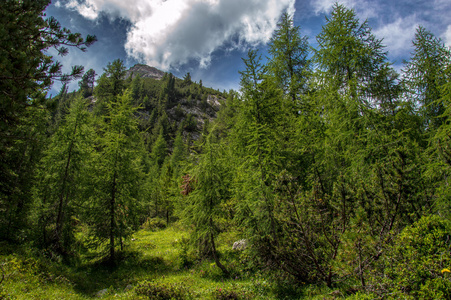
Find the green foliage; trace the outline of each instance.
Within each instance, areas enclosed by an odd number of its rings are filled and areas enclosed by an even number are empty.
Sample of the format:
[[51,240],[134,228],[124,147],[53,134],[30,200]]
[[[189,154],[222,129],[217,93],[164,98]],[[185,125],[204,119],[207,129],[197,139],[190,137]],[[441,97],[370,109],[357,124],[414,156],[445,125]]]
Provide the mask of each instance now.
[[310,69],[310,62],[307,57],[309,53],[308,36],[301,37],[299,33],[299,27],[293,25],[293,19],[286,13],[284,13],[270,41],[269,46],[270,61],[268,63],[269,71],[279,88],[292,99],[295,110],[302,109],[306,109],[303,107],[299,107],[299,103],[296,103],[299,97],[306,94]]
[[[74,208],[80,205],[84,187],[83,183],[87,175],[86,167],[93,149],[92,141],[94,137],[91,116],[87,109],[88,102],[79,96],[70,106],[69,111],[52,137],[39,166],[38,179],[35,188],[36,207],[39,207],[38,214],[37,227],[41,229],[42,234],[38,243],[44,246],[52,243],[56,251],[65,252],[70,248],[73,237],[74,226],[69,222],[76,212]],[[53,227],[53,231],[48,229]]]
[[167,226],[166,221],[158,217],[154,218],[147,218],[145,222],[141,225],[141,228],[147,230],[151,231],[155,231],[166,228]]
[[193,191],[185,193],[188,203],[184,212],[184,219],[187,224],[194,226],[193,234],[193,238],[198,244],[200,249],[200,253],[214,256],[216,264],[227,276],[229,273],[219,260],[215,243],[215,239],[219,233],[218,228],[217,221],[223,212],[221,210],[221,203],[225,201],[229,196],[228,187],[230,180],[229,174],[227,171],[226,164],[223,158],[221,146],[216,143],[213,130],[208,136],[201,155],[197,164],[190,173],[192,177],[191,182],[194,184]]
[[372,288],[374,292],[381,294],[390,293],[392,298],[432,299],[447,299],[451,297],[451,279],[449,276],[449,267],[451,263],[451,259],[450,252],[451,246],[449,238],[451,234],[451,225],[449,221],[438,216],[433,215],[424,217],[417,222],[407,227],[395,238],[393,247],[378,264],[379,269],[373,278]]
[[187,290],[183,284],[169,284],[146,282],[146,281],[138,284],[135,290],[137,295],[146,297],[146,299],[159,300],[184,299],[187,299]]
[[151,156],[154,162],[160,167],[162,166],[167,156],[167,145],[164,137],[164,133],[163,128],[162,128],[159,135],[152,148]]
[[[21,42],[7,36],[0,38],[8,46],[0,53],[32,71],[18,87],[12,87],[10,79],[22,75],[5,62],[1,114],[0,179],[0,234],[3,239],[34,240],[44,246],[42,264],[30,260],[29,271],[2,254],[0,264],[7,271],[0,287],[18,297],[41,298],[62,298],[62,290],[75,299],[98,295],[103,297],[144,298],[290,299],[304,297],[311,299],[360,298],[450,298],[449,258],[450,158],[450,53],[439,40],[421,26],[417,31],[412,58],[400,75],[389,64],[383,43],[375,37],[368,23],[359,21],[354,11],[336,3],[317,39],[318,45],[310,59],[307,41],[288,14],[283,15],[269,45],[269,58],[261,60],[256,50],[249,51],[241,77],[241,92],[221,93],[192,81],[189,73],[181,80],[166,72],[162,80],[129,76],[125,79],[125,67],[121,60],[110,62],[94,87],[94,72],[88,71],[80,82],[80,91],[68,94],[66,81],[57,97],[45,100],[43,95],[53,79],[68,79],[42,50],[67,43],[78,48],[90,43],[41,18],[47,1],[8,1],[2,13],[9,23],[0,25],[0,30],[18,29],[14,13],[28,26],[54,31],[55,41],[42,35],[43,46],[33,53],[33,42]],[[249,246],[243,251],[231,250],[233,242],[244,238]],[[62,286],[49,294],[42,291],[53,284]],[[18,49],[16,54],[7,50],[13,39]],[[221,103],[218,113],[211,99]],[[105,255],[115,268],[104,264]],[[53,267],[42,272],[46,262]],[[190,287],[180,290],[180,282]]]
[[317,37],[317,41],[319,46],[315,53],[314,59],[320,71],[318,75],[320,76],[318,83],[322,85],[322,89],[331,89],[335,92],[343,89],[355,102],[359,96],[359,104],[367,106],[373,104],[370,95],[374,92],[370,84],[377,73],[384,69],[386,57],[382,43],[373,35],[367,22],[360,23],[354,10],[348,9],[342,5],[335,3],[330,17],[326,17],[326,24],[321,32]]
[[450,81],[449,72],[445,72],[451,65],[451,52],[449,48],[445,46],[441,39],[434,36],[431,32],[421,26],[417,28],[414,40],[412,41],[414,49],[411,59],[406,63],[404,77],[405,84],[408,90],[407,96],[414,102],[421,104],[420,111],[424,121],[424,125],[426,129],[436,128],[442,124],[444,120],[442,117],[446,107],[439,99],[441,98],[441,86]]
[[181,133],[179,132],[176,137],[174,141],[173,150],[171,157],[171,166],[174,171],[181,168],[180,164],[186,157],[186,151],[184,143],[182,137]]
[[253,299],[253,298],[249,293],[238,291],[240,290],[229,290],[221,288],[218,289],[213,292],[213,297],[214,299],[223,300],[232,300],[249,299]]
[[93,69],[89,69],[83,76],[80,82],[79,81],[79,86],[82,91],[83,97],[88,97],[92,95],[94,90],[94,85],[96,73]]
[[133,115],[136,108],[132,107],[130,92],[126,91],[113,102],[108,103],[108,113],[100,124],[99,138],[96,146],[99,151],[94,154],[91,172],[92,176],[92,184],[89,190],[89,196],[85,199],[88,210],[84,213],[89,217],[87,221],[92,226],[96,236],[99,240],[109,239],[109,259],[114,263],[116,242],[118,238],[122,249],[122,239],[128,236],[138,225],[138,214],[140,210],[139,199],[143,182],[142,161],[143,143],[137,129],[137,123]]
[[58,80],[65,82],[80,77],[83,71],[83,66],[74,66],[70,74],[61,73],[61,64],[48,54],[48,49],[56,49],[61,56],[68,53],[68,47],[76,47],[83,51],[97,39],[93,36],[87,36],[85,40],[79,33],[73,33],[68,29],[62,28],[55,18],[44,19],[44,10],[49,4],[50,0],[26,0],[22,1],[8,0],[0,2],[0,42],[2,46],[0,50],[0,156],[0,221],[0,235],[2,239],[13,239],[23,233],[23,229],[27,227],[29,210],[31,205],[30,200],[31,184],[42,147],[45,143],[45,124],[48,111],[46,105],[45,95],[53,81]]
[[[436,203],[436,208],[440,215],[446,216],[450,220],[451,204],[450,199],[451,191],[448,179],[451,169],[451,157],[450,146],[451,142],[450,137],[451,129],[450,118],[449,118],[451,111],[450,105],[451,101],[451,81],[450,81],[440,87],[441,92],[440,105],[446,108],[444,114],[440,117],[444,120],[439,128],[435,131],[434,135],[431,139],[430,147],[428,147],[429,156],[430,160],[427,166],[427,170],[426,175],[431,184],[436,187],[437,198]],[[449,74],[451,74],[451,66],[445,71]]]

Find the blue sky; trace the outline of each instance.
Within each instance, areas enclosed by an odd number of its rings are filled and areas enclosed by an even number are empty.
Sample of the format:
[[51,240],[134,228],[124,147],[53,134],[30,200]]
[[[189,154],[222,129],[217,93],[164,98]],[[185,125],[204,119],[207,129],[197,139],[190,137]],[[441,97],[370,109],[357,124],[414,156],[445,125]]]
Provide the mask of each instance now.
[[[63,65],[63,71],[68,72],[73,65],[84,65],[86,70],[92,68],[100,75],[107,63],[120,57],[128,68],[137,63],[147,64],[182,77],[189,71],[194,81],[202,80],[204,85],[221,90],[239,89],[239,70],[243,69],[242,57],[245,57],[248,49],[254,47],[261,49],[264,56],[265,47],[283,11],[293,14],[294,24],[301,27],[301,35],[308,35],[311,46],[315,47],[316,43],[315,39],[331,10],[335,0],[53,0],[46,12],[47,16],[55,16],[62,26],[74,32],[97,35],[98,41],[84,53],[73,48],[66,57],[56,57]],[[375,35],[383,41],[387,48],[390,60],[398,70],[402,67],[402,61],[409,58],[412,42],[417,26],[422,25],[442,39],[447,46],[451,46],[451,0],[344,0],[338,2],[355,10],[361,21],[367,19]],[[58,93],[60,86],[56,83],[50,92],[53,96]],[[70,84],[70,90],[77,88],[77,82]]]

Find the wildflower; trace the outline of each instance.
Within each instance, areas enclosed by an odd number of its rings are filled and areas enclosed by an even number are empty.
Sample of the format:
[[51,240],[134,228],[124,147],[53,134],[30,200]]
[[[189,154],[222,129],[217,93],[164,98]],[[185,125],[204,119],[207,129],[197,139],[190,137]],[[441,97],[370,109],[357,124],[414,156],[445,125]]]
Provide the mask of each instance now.
[[442,270],[441,271],[442,275],[444,273],[451,273],[451,271],[448,269],[446,268]]

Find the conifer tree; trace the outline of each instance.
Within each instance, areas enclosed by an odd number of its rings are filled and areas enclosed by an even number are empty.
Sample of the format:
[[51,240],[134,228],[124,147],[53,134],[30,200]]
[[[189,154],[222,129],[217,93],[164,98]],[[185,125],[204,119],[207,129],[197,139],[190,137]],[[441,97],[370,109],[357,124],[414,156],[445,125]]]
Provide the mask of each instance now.
[[[382,44],[372,33],[367,21],[360,23],[354,10],[348,9],[342,5],[336,3],[333,8],[330,18],[326,16],[326,25],[323,26],[321,33],[317,36],[318,48],[315,52],[314,60],[319,68],[319,73],[320,77],[317,82],[324,88],[330,88],[332,91],[341,95],[348,95],[350,99],[360,106],[359,110],[374,105],[372,95],[371,84],[372,80],[382,68],[386,62],[386,53]],[[341,105],[340,101],[335,104],[335,100],[330,99],[330,104]]]
[[292,18],[288,13],[284,13],[279,21],[278,26],[270,41],[268,51],[270,55],[268,65],[268,69],[273,78],[276,82],[278,87],[282,89],[291,99],[295,109],[299,109],[299,95],[306,94],[308,87],[307,87],[310,70],[310,63],[308,58],[309,48],[307,36],[300,37],[300,27],[294,26]]
[[171,165],[175,173],[177,173],[176,169],[177,170],[180,170],[181,166],[180,167],[181,162],[185,159],[186,153],[185,147],[182,136],[181,131],[178,131],[178,132],[174,141],[173,149],[171,157]]
[[451,66],[451,52],[449,48],[445,46],[442,40],[434,36],[431,32],[421,26],[417,28],[414,40],[412,42],[414,50],[410,59],[405,65],[404,76],[404,81],[408,89],[408,96],[413,103],[421,105],[420,112],[424,119],[424,127],[431,129],[439,127],[443,122],[442,114],[444,113],[446,108],[441,100],[441,87],[450,80],[449,74],[446,70]]
[[[317,74],[319,84],[314,95],[320,114],[321,133],[314,146],[313,163],[310,167],[312,189],[303,197],[304,201],[299,207],[313,211],[318,217],[309,217],[307,213],[302,214],[309,227],[314,229],[305,240],[319,248],[310,253],[318,275],[330,286],[335,276],[354,276],[365,288],[367,272],[371,265],[388,245],[391,234],[395,234],[406,225],[414,221],[422,215],[429,199],[420,199],[417,194],[423,185],[418,164],[421,160],[416,142],[406,130],[412,121],[399,98],[400,90],[396,81],[397,75],[389,66],[381,41],[376,39],[366,21],[361,24],[354,11],[337,4],[318,38],[319,47],[315,52],[315,60],[319,67]],[[343,268],[337,268],[335,261],[343,259]]]
[[91,96],[93,93],[96,73],[93,69],[89,69],[83,76],[81,81],[79,82],[79,86],[81,90],[83,95],[85,98]]
[[239,109],[240,113],[231,135],[237,159],[236,163],[237,198],[242,199],[238,204],[237,210],[247,235],[251,240],[259,255],[266,261],[276,262],[278,258],[276,253],[278,228],[277,222],[274,212],[274,181],[277,175],[281,170],[281,151],[285,145],[283,128],[285,112],[282,95],[272,82],[265,78],[266,68],[261,62],[256,51],[250,50],[247,58],[243,60],[246,66],[245,70],[241,72],[242,103]]
[[[451,218],[451,188],[449,182],[451,171],[451,85],[451,81],[449,81],[439,87],[439,90],[441,97],[436,104],[446,109],[441,116],[442,122],[431,139],[430,147],[427,149],[429,158],[427,169],[426,176],[432,186],[433,190],[430,194],[436,198],[435,207],[436,211],[441,215],[449,219]],[[445,72],[444,76],[451,76],[451,68],[449,65]]]
[[226,267],[221,263],[216,247],[216,238],[219,233],[219,228],[217,222],[218,218],[222,215],[221,204],[230,197],[230,193],[229,188],[231,179],[228,170],[226,161],[224,160],[225,156],[220,144],[215,139],[215,135],[212,131],[207,137],[198,162],[190,173],[191,181],[194,185],[193,191],[186,193],[188,197],[188,204],[184,212],[184,221],[190,225],[194,225],[193,237],[196,241],[204,254],[211,254],[216,264],[221,270],[227,277],[230,273]]
[[122,60],[117,59],[112,62],[109,62],[104,70],[105,71],[100,77],[97,83],[97,86],[94,93],[97,99],[95,110],[96,114],[100,115],[105,114],[107,110],[108,102],[116,101],[117,97],[122,94],[125,87],[125,67]]
[[62,65],[49,54],[50,49],[56,49],[59,55],[65,56],[68,52],[68,47],[75,47],[83,51],[97,39],[93,36],[88,36],[84,39],[79,33],[72,33],[68,28],[62,28],[58,21],[53,17],[45,18],[44,11],[49,4],[50,0],[6,0],[0,2],[0,67],[0,205],[0,237],[9,239],[16,235],[10,232],[20,233],[25,229],[22,225],[27,223],[30,205],[30,189],[42,144],[45,131],[46,105],[45,96],[50,86],[56,79],[64,82],[82,76],[83,66],[74,66],[69,74],[63,74],[61,70]]
[[106,239],[109,241],[108,252],[109,263],[115,264],[115,256],[118,240],[122,250],[123,238],[127,237],[137,226],[137,212],[139,212],[140,203],[139,198],[141,194],[140,191],[143,185],[142,158],[144,147],[141,137],[137,129],[137,122],[134,116],[136,109],[132,106],[130,91],[127,90],[112,102],[108,103],[108,109],[107,114],[101,124],[101,130],[97,146],[98,150],[92,163],[92,193],[88,199],[87,207],[91,207],[88,212],[89,222],[93,227],[95,237],[102,241]]
[[[83,188],[83,177],[88,175],[83,171],[90,158],[93,146],[92,141],[94,136],[89,113],[87,109],[88,104],[85,99],[78,97],[72,102],[68,113],[62,121],[55,134],[51,137],[49,146],[46,150],[40,165],[39,178],[35,193],[40,207],[39,212],[43,235],[43,244],[51,243],[58,252],[67,253],[73,238],[72,233],[74,229],[67,221],[76,214],[75,208],[80,204],[80,198]],[[54,228],[49,233],[49,228]]]
[[159,135],[152,148],[151,156],[155,164],[156,163],[160,168],[163,164],[163,163],[168,155],[167,154],[167,145],[166,141],[164,137],[163,128],[161,128]]

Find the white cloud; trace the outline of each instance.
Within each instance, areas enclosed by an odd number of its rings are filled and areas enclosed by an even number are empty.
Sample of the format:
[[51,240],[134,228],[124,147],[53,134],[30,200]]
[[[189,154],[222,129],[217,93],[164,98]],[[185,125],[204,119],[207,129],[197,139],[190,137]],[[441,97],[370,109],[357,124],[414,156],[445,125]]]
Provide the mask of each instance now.
[[[83,17],[93,20],[97,18],[102,11],[113,18],[118,17],[128,19],[133,22],[147,15],[152,12],[152,6],[153,0],[143,0],[139,1],[135,0],[130,0],[126,1],[122,0],[66,0],[65,8],[77,10]],[[55,6],[61,6],[61,2],[57,2]]]
[[223,47],[234,49],[243,45],[264,43],[269,40],[283,11],[286,10],[293,15],[295,0],[149,0],[69,0],[64,7],[78,11],[85,18],[95,20],[102,12],[113,18],[123,18],[129,20],[132,25],[127,35],[125,50],[130,57],[144,61],[148,64],[164,69],[180,66],[194,59],[198,61],[200,66],[204,67],[210,64],[213,52]]
[[380,39],[383,39],[383,44],[386,45],[388,50],[390,54],[396,56],[400,56],[404,55],[411,49],[412,41],[414,37],[418,23],[415,16],[411,16],[404,18],[399,18],[393,22],[382,26],[374,30],[374,34]]
[[[347,8],[354,9],[358,15],[358,17],[364,20],[368,18],[375,17],[377,13],[377,1],[355,0],[341,0],[337,2],[343,5]],[[312,0],[312,4],[315,12],[317,14],[323,13],[328,14],[331,12],[333,7],[337,0]]]
[[448,25],[446,32],[445,31],[443,39],[445,43],[445,44],[447,47],[451,47],[451,25]]

